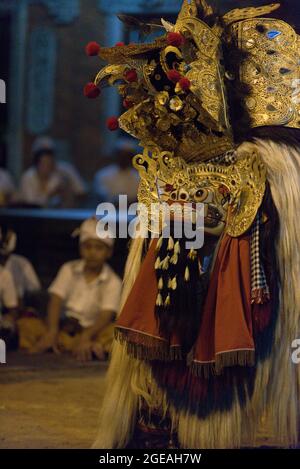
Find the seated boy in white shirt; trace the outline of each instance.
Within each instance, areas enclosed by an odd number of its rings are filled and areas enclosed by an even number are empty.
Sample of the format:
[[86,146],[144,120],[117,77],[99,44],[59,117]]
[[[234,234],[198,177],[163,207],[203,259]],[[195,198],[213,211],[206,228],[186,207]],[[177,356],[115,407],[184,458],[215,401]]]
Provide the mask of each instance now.
[[[97,220],[93,218],[85,221],[79,229],[80,241],[80,251],[81,259],[65,263],[59,271],[57,276],[49,288],[50,298],[48,308],[47,324],[38,331],[39,339],[36,344],[31,344],[30,351],[34,353],[42,353],[50,349],[57,353],[64,351],[72,352],[77,359],[84,361],[92,360],[93,355],[102,360],[106,358],[111,346],[113,337],[113,319],[118,310],[121,290],[121,281],[105,261],[112,255],[113,245],[113,239],[109,237],[99,238],[96,230]],[[61,315],[64,311],[64,317],[61,321]]]

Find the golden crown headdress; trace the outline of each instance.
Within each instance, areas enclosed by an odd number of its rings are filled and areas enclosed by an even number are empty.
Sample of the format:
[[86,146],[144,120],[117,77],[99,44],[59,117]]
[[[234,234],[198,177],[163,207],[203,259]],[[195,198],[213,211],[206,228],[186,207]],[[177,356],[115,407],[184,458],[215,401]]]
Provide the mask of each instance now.
[[[97,95],[101,86],[117,84],[127,110],[117,119],[121,128],[139,140],[145,152],[134,159],[134,164],[141,174],[139,201],[148,204],[158,199],[159,178],[164,180],[164,186],[179,194],[174,180],[184,180],[188,200],[192,200],[199,187],[207,185],[217,194],[225,185],[230,194],[229,210],[227,217],[227,233],[233,236],[239,236],[251,226],[262,200],[265,188],[265,173],[259,155],[247,155],[227,168],[223,166],[216,166],[212,160],[235,148],[234,137],[240,119],[244,130],[262,126],[282,126],[300,129],[300,101],[298,95],[300,75],[299,37],[290,25],[278,19],[262,18],[278,8],[279,4],[232,10],[209,26],[213,11],[205,0],[184,0],[182,7],[175,24],[162,20],[166,35],[149,44],[118,45],[111,48],[101,48],[92,44],[90,49],[108,62],[87,90],[87,95]],[[172,194],[167,189],[166,197],[172,199]],[[167,154],[168,166],[164,165]],[[240,111],[237,119],[236,107]]]
[[[161,20],[167,31],[166,35],[149,44],[120,45],[110,48],[99,48],[98,55],[109,63],[97,75],[94,84],[95,88],[116,84],[128,110],[119,117],[120,127],[139,140],[142,146],[171,152],[187,161],[202,161],[224,153],[234,146],[232,134],[235,123],[230,120],[232,103],[227,94],[228,87],[238,90],[238,98],[245,114],[249,117],[250,127],[266,126],[270,125],[300,128],[300,102],[297,93],[300,77],[299,37],[290,25],[280,20],[259,17],[270,13],[281,5],[275,4],[254,8],[235,9],[227,13],[213,26],[209,26],[204,19],[212,14],[212,8],[203,0],[185,0],[175,25]],[[223,54],[225,48],[238,50],[241,60]],[[198,17],[199,6],[202,11],[203,20]],[[241,83],[245,92],[241,92]]]

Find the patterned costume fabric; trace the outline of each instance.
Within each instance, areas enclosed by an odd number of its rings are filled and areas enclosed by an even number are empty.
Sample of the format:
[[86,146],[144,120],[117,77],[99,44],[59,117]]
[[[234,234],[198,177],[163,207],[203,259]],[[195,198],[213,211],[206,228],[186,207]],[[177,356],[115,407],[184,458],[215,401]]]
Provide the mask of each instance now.
[[269,299],[269,290],[263,265],[262,264],[260,256],[260,244],[259,240],[260,226],[260,216],[258,215],[255,221],[251,230],[251,298],[252,302],[264,302],[265,299]]

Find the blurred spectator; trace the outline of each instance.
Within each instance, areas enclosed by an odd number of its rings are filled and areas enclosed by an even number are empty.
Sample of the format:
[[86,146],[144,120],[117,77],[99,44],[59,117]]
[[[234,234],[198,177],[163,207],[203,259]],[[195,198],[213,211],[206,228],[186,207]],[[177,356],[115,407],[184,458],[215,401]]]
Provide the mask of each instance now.
[[18,307],[17,293],[11,273],[2,265],[0,263],[0,300],[1,312],[3,309],[10,310],[14,310]]
[[132,167],[132,158],[136,152],[136,144],[126,137],[118,141],[115,152],[116,163],[105,167],[96,173],[94,179],[94,190],[101,201],[107,201],[117,203],[119,194],[124,194],[128,196],[128,203],[133,202],[137,200],[137,193],[139,182],[138,172]]
[[21,255],[13,254],[16,246],[17,236],[15,232],[11,229],[2,225],[0,228],[0,264],[6,267],[4,268],[9,271],[12,276],[16,290],[20,306],[23,305],[24,295],[38,292],[41,288],[40,282],[32,265],[28,259]]
[[0,168],[0,206],[4,206],[9,205],[9,203],[12,199],[15,193],[15,187],[12,179],[8,171],[2,168]]
[[[5,263],[2,255],[3,249],[3,245],[5,246],[5,241],[0,230],[0,338],[4,340],[8,348],[15,345],[17,337],[17,328],[16,324],[18,309],[18,303],[17,292],[12,275],[9,270],[5,267]],[[9,244],[13,244],[13,240],[10,240]]]
[[[97,220],[92,218],[85,221],[79,229],[80,259],[63,264],[56,277],[49,289],[50,297],[48,308],[47,326],[41,320],[34,318],[26,318],[19,320],[20,343],[22,347],[33,353],[41,353],[50,349],[56,352],[72,352],[77,359],[84,361],[91,360],[94,355],[101,360],[106,358],[110,350],[113,337],[113,320],[119,306],[121,281],[105,261],[112,255],[113,247],[113,239],[104,235],[100,236],[96,233]],[[65,317],[60,317],[63,312]]]
[[9,172],[3,167],[5,163],[5,148],[3,144],[0,144],[0,206],[4,206],[9,204],[9,203],[12,199],[15,193],[15,186],[11,176]]
[[64,162],[56,161],[55,156],[55,145],[52,139],[45,137],[40,137],[33,143],[33,166],[26,170],[21,179],[19,198],[21,202],[42,207],[71,207],[75,205],[77,200],[81,198],[86,194],[85,184],[77,171],[70,163]]

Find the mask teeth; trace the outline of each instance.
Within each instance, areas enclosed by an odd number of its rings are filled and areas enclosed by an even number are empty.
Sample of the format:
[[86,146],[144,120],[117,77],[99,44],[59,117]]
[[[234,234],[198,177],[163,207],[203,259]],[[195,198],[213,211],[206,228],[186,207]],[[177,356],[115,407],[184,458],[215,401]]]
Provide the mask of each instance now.
[[177,286],[177,280],[175,275],[171,281],[171,288],[172,290],[176,290]]
[[155,263],[155,270],[158,270],[160,267],[161,261],[159,256],[158,256]]
[[170,251],[172,251],[174,248],[174,241],[172,237],[173,236],[170,236],[168,242],[167,250]]
[[180,246],[179,241],[177,241],[174,246],[174,252],[175,254],[179,254],[180,252]]
[[164,305],[165,306],[169,306],[170,304],[170,295],[168,294],[165,300]]
[[168,277],[168,289],[171,289],[172,287],[172,281],[170,277]]
[[178,261],[178,254],[174,253],[170,259],[170,263],[174,265],[176,265]]
[[188,256],[188,258],[192,260],[193,262],[197,257],[197,251],[192,248],[193,249],[190,249]]
[[161,236],[158,240],[156,247],[157,251],[158,250],[161,248],[163,241],[163,237]]
[[158,289],[161,290],[163,289],[163,279],[161,276],[158,283]]
[[168,254],[163,261],[162,261],[160,266],[162,269],[163,270],[167,270],[169,266],[169,260],[170,258]]
[[156,306],[162,306],[163,304],[162,297],[160,293],[158,293],[156,300]]
[[186,266],[184,275],[184,279],[187,283],[190,279],[190,274],[188,266]]

